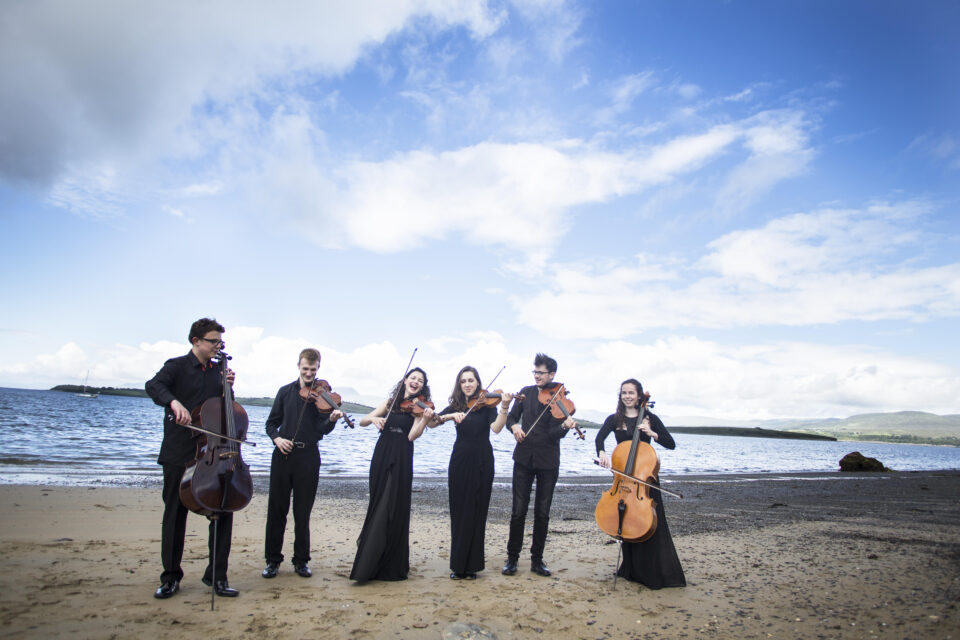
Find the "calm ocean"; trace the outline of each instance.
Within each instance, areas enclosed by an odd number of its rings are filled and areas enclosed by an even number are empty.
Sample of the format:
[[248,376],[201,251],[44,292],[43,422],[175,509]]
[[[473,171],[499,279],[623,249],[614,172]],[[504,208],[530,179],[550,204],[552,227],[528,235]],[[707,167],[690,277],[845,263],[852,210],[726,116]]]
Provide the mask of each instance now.
[[[157,481],[161,472],[156,460],[162,433],[162,410],[146,398],[105,396],[95,399],[79,398],[70,393],[0,388],[0,483],[102,485],[135,485]],[[829,442],[675,434],[677,449],[670,451],[659,448],[662,476],[717,474],[816,472],[837,471],[840,457],[855,450],[882,461],[886,466],[899,471],[960,469],[960,448],[859,442]],[[321,475],[332,477],[365,477],[378,433],[374,427],[344,429],[341,424],[321,442]],[[445,477],[455,433],[451,422],[426,433],[415,443],[415,474],[419,477]],[[593,464],[595,431],[587,431],[586,442],[569,435],[561,443],[561,475],[567,477],[602,476],[603,472]],[[248,437],[258,445],[244,448],[243,455],[254,475],[268,476],[272,446],[263,429],[269,407],[246,407],[250,424]],[[491,436],[498,478],[511,476],[513,438],[504,432]],[[615,444],[611,435],[605,448],[610,451]]]

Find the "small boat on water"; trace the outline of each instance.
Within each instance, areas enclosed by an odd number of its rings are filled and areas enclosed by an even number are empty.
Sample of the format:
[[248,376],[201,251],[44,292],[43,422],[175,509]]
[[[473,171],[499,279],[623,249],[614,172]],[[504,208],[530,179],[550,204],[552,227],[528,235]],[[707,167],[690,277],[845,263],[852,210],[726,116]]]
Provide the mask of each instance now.
[[75,394],[76,397],[87,398],[98,398],[99,394],[96,392],[88,392],[87,388],[87,384],[89,377],[89,371],[88,369],[85,379],[83,387],[83,391]]

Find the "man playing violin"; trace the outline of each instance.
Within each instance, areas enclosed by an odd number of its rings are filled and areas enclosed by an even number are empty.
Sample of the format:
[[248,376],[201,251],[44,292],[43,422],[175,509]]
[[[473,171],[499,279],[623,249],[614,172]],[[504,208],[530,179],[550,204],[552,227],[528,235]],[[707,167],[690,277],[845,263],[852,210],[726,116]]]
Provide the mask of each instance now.
[[312,393],[321,357],[316,349],[308,348],[301,352],[298,360],[299,376],[297,380],[280,388],[266,422],[266,432],[275,445],[271,465],[265,541],[266,566],[262,573],[263,578],[276,578],[283,559],[282,548],[287,516],[290,506],[291,492],[293,497],[294,539],[293,565],[298,576],[309,578],[312,574],[308,564],[310,557],[310,528],[309,519],[317,492],[321,460],[317,442],[333,430],[342,413],[339,409],[324,413],[318,410]]
[[557,370],[557,361],[541,352],[535,356],[533,373],[535,384],[520,390],[525,399],[514,403],[506,422],[517,442],[514,452],[513,486],[513,500],[506,563],[501,571],[505,575],[513,575],[517,572],[527,512],[534,478],[537,486],[534,508],[534,524],[531,551],[531,570],[541,576],[550,576],[550,571],[542,561],[554,488],[558,479],[560,458],[559,442],[576,423],[571,417],[561,419],[553,417],[549,408],[538,399],[539,392],[551,386]]
[[[164,512],[162,521],[161,548],[162,565],[161,584],[153,596],[161,599],[168,598],[177,593],[184,574],[181,567],[188,509],[180,500],[180,483],[188,464],[195,460],[199,434],[183,426],[191,424],[191,409],[201,406],[205,400],[223,395],[223,384],[219,368],[210,362],[221,349],[224,327],[211,318],[203,318],[193,323],[188,334],[191,350],[185,355],[167,360],[159,372],[145,384],[145,390],[157,405],[164,407],[164,434],[157,462],[163,466],[163,490]],[[228,586],[226,575],[231,542],[233,513],[225,512],[219,516],[219,526],[210,523],[208,543],[212,557],[216,543],[216,570],[208,564],[202,581],[209,586],[215,582],[215,591],[219,596],[234,597],[239,593]],[[227,370],[227,381],[233,385],[235,373]]]

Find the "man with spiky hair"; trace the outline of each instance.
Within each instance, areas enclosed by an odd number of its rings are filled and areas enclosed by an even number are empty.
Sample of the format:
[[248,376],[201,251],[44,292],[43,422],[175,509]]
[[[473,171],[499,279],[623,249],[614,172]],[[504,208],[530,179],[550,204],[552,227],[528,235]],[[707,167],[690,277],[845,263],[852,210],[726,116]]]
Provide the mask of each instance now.
[[515,401],[505,424],[512,432],[517,442],[513,455],[514,464],[512,485],[513,497],[507,552],[508,558],[502,570],[503,575],[513,575],[517,572],[519,555],[521,550],[526,516],[533,484],[536,479],[533,537],[531,547],[531,571],[547,578],[551,573],[543,561],[543,557],[553,493],[559,474],[560,455],[559,442],[576,423],[572,418],[556,419],[538,397],[540,390],[551,388],[557,369],[557,361],[541,352],[535,356],[533,373],[535,384],[522,389],[523,400]]
[[[161,585],[154,594],[155,598],[166,599],[177,593],[184,574],[181,567],[188,509],[181,501],[179,493],[180,483],[188,464],[195,460],[197,433],[183,426],[191,424],[191,410],[201,406],[205,400],[223,395],[223,383],[218,366],[211,361],[221,348],[224,329],[215,319],[202,318],[192,324],[188,337],[192,349],[185,355],[167,360],[161,369],[145,386],[146,391],[156,404],[164,407],[164,434],[157,462],[163,466],[163,490],[164,512],[162,521],[161,554],[162,562]],[[233,514],[226,512],[218,516],[219,525],[210,522],[208,543],[211,555],[216,544],[216,568],[208,564],[202,581],[209,586],[213,585],[217,595],[234,598],[239,592],[229,587],[226,574],[231,543]],[[228,383],[233,384],[234,373],[227,370]]]

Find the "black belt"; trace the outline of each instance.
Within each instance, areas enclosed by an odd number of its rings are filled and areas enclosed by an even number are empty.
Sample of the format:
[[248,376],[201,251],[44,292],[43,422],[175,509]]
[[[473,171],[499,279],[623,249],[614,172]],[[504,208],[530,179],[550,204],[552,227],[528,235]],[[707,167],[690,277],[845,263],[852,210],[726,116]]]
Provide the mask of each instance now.
[[404,430],[402,428],[396,427],[391,427],[386,430],[389,431],[387,432],[404,434]]
[[295,441],[292,443],[294,447],[299,448],[304,448],[305,446],[305,442]]

